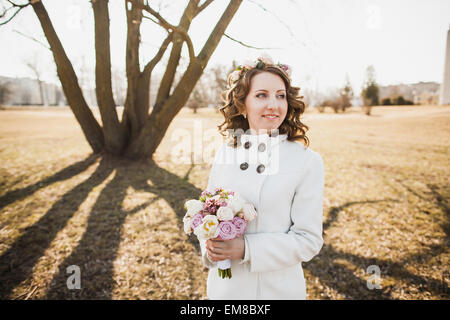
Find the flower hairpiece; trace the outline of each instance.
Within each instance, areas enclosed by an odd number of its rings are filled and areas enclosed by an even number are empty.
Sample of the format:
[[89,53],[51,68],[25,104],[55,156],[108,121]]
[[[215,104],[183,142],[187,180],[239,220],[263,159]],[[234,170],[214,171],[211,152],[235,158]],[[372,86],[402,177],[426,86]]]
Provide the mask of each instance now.
[[249,70],[254,68],[261,69],[267,65],[273,65],[283,70],[290,78],[292,73],[292,68],[288,65],[279,63],[275,64],[270,56],[266,55],[260,55],[255,61],[251,62],[245,62],[242,64],[238,65],[236,69],[231,73],[230,78],[232,82],[238,81],[243,74]]

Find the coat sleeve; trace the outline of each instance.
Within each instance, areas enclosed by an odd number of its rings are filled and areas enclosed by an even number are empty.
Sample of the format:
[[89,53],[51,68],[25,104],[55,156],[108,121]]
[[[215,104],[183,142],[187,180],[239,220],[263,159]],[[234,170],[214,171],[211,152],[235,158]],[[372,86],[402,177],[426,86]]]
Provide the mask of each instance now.
[[312,150],[306,162],[303,171],[301,180],[296,188],[294,197],[292,202],[290,216],[291,214],[292,225],[287,233],[257,233],[245,235],[247,241],[249,254],[250,272],[263,272],[274,271],[308,261],[318,254],[323,245],[322,230],[323,203],[324,183],[324,166],[322,158],[319,153]]
[[[223,143],[218,150],[217,148],[213,162],[211,166],[208,182],[206,189],[209,191],[214,191],[215,188],[219,186],[216,185],[217,181],[217,177],[219,173],[219,166],[222,162],[224,146],[225,147]],[[217,263],[210,260],[207,254],[206,247],[206,240],[199,240],[201,251],[201,259],[204,266],[208,268],[212,268],[217,267]]]

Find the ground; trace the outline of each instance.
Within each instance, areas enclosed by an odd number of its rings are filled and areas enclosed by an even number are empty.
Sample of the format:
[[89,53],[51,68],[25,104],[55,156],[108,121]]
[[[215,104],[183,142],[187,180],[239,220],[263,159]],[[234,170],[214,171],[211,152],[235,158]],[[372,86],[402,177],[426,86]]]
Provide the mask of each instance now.
[[[205,299],[207,270],[201,264],[196,240],[183,234],[182,223],[184,200],[197,197],[207,184],[211,159],[221,138],[216,129],[222,121],[221,115],[212,110],[200,109],[196,115],[184,108],[174,120],[152,160],[133,163],[115,158],[91,155],[91,151],[69,109],[29,107],[25,108],[3,108],[0,113],[0,299]],[[369,117],[354,107],[344,114],[307,112],[302,119],[309,127],[310,147],[321,154],[325,165],[324,226],[324,245],[318,256],[303,264],[307,285],[308,299],[449,299],[450,265],[449,239],[450,221],[449,201],[450,107],[428,106],[408,107],[375,107]],[[81,289],[67,289],[71,264],[80,267]]]

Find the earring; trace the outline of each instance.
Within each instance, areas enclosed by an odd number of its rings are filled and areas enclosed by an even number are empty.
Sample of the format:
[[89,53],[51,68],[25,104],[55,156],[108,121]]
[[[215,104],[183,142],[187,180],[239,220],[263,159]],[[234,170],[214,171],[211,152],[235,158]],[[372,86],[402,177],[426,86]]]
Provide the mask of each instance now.
[[246,114],[242,114],[245,119],[247,118],[247,115]]

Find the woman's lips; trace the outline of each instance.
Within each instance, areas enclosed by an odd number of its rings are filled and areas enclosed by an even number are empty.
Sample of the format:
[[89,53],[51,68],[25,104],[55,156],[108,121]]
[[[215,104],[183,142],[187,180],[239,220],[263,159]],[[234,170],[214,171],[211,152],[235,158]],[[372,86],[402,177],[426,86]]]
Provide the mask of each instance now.
[[278,116],[276,115],[263,115],[262,117],[266,118],[264,119],[273,120],[278,119]]

